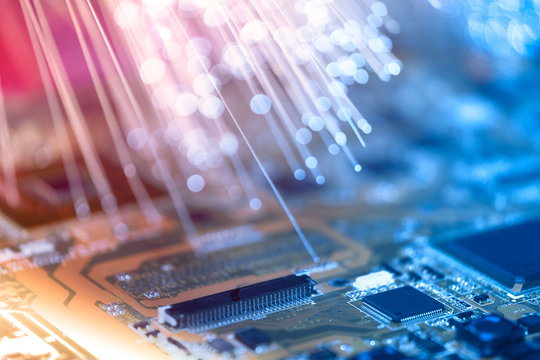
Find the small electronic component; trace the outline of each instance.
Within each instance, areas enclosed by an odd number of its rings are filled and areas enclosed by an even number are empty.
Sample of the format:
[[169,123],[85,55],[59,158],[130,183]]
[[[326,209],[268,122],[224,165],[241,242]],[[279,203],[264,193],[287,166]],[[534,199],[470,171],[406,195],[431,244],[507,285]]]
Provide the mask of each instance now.
[[401,256],[397,261],[402,265],[407,265],[412,263],[412,259],[410,257],[406,256]]
[[49,241],[46,239],[41,239],[21,244],[19,248],[22,254],[29,257],[41,254],[53,252],[54,250],[54,246],[53,242]]
[[444,278],[444,274],[443,274],[437,270],[430,266],[425,265],[422,269],[425,272],[431,276],[436,279],[440,279]]
[[393,267],[385,263],[386,264],[381,264],[380,267],[381,269],[389,272],[393,274],[394,276],[399,277],[403,274],[401,272],[397,270]]
[[457,318],[463,321],[468,320],[472,317],[473,313],[473,311],[464,311],[466,312],[462,312],[456,315]]
[[480,304],[486,303],[489,299],[489,295],[485,293],[483,293],[481,294],[475,295],[473,298],[474,301]]
[[229,353],[233,353],[235,348],[232,344],[221,338],[215,338],[209,341],[208,340],[208,345],[216,352],[220,354]]
[[177,348],[183,351],[188,355],[192,354],[191,353],[180,341],[171,337],[167,337],[167,342],[171,344]]
[[[520,293],[540,285],[540,269],[537,265],[540,251],[540,243],[537,238],[540,231],[540,220],[529,221],[489,230],[480,233],[462,237],[456,239],[435,244],[435,246],[464,264],[473,268],[504,286],[514,293]],[[513,243],[509,247],[509,241]]]
[[428,319],[437,316],[443,312],[444,308],[443,304],[422,292],[410,286],[403,287],[367,296],[363,298],[363,306],[386,321],[391,322],[403,323],[420,320]]
[[523,330],[510,321],[496,314],[491,314],[480,318],[472,320],[466,324],[457,328],[457,339],[464,342],[476,351],[479,355],[488,357],[492,356],[496,356],[502,353],[506,347],[522,340],[524,336]]
[[449,327],[453,328],[458,326],[461,324],[454,318],[449,318],[447,322]]
[[334,287],[344,287],[348,285],[349,283],[349,281],[345,279],[341,278],[336,278],[328,281],[328,284]]
[[531,335],[540,332],[540,315],[538,314],[531,314],[533,315],[528,315],[518,319],[518,324],[522,326],[527,330],[527,334]]
[[256,315],[260,315],[288,307],[299,305],[305,300],[312,296],[315,282],[307,275],[291,275],[243,287],[222,292],[176,304],[158,308],[158,318],[161,323],[166,323],[176,328],[201,329],[207,329],[251,318]]
[[361,291],[365,291],[365,290],[377,288],[381,286],[385,286],[394,283],[393,275],[390,271],[382,270],[357,277],[354,282],[353,285],[357,290]]
[[145,336],[148,337],[157,337],[160,332],[159,330],[155,329],[153,330],[151,330],[145,333]]
[[521,342],[514,344],[504,351],[504,359],[519,360],[535,360],[540,359],[540,340],[536,339],[532,341]]
[[411,342],[415,344],[416,347],[427,353],[431,354],[435,354],[440,353],[446,350],[446,348],[440,344],[433,340],[428,337],[422,337],[416,334],[410,334],[408,337]]
[[419,275],[415,272],[409,272],[407,275],[408,279],[413,282],[416,282],[421,280],[422,279],[420,275]]
[[456,304],[463,308],[468,309],[472,307],[473,306],[468,303],[462,300],[458,300],[457,302],[456,300]]
[[142,320],[144,321],[140,321],[134,324],[133,323],[133,328],[138,330],[139,329],[146,329],[149,324],[148,321]]
[[247,327],[249,328],[244,328],[237,331],[234,334],[235,339],[239,342],[244,345],[251,350],[256,351],[259,347],[271,344],[271,339],[267,335],[261,331],[257,329],[252,327]]

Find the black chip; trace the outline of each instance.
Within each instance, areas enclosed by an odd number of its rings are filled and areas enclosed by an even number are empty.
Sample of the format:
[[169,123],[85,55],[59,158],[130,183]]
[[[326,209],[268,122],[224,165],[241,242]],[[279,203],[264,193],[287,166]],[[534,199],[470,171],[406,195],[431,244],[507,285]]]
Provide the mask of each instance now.
[[407,275],[409,280],[413,282],[416,282],[421,280],[422,279],[420,275],[419,275],[415,272],[409,272]]
[[426,353],[431,354],[435,354],[446,351],[446,348],[440,344],[429,338],[423,338],[415,334],[409,334],[408,336],[409,340],[415,344],[415,345]]
[[383,270],[385,270],[391,273],[396,277],[400,277],[402,274],[402,273],[391,266],[387,264],[383,264],[379,267]]
[[496,314],[490,314],[478,319],[475,319],[462,326],[457,328],[457,339],[465,343],[475,350],[479,355],[488,357],[501,355],[506,348],[522,340],[524,336],[523,330],[510,321]]
[[333,286],[334,287],[342,287],[346,286],[350,283],[348,280],[341,278],[335,278],[328,281],[329,285]]
[[530,315],[520,318],[517,323],[526,328],[529,335],[534,334],[540,332],[540,315],[538,314],[532,314],[534,315]]
[[438,314],[444,310],[444,305],[438,301],[418,290],[410,286],[403,287],[372,295],[367,296],[363,298],[363,304],[381,314],[390,321],[397,322],[401,322],[414,319]]
[[410,257],[406,256],[403,256],[398,259],[398,262],[403,265],[410,264],[412,263],[412,259]]
[[134,329],[146,329],[146,327],[150,324],[146,321],[140,321],[134,324],[133,325]]
[[222,354],[223,353],[232,353],[234,350],[234,346],[225,340],[221,338],[217,338],[210,340],[207,344],[218,353]]
[[440,279],[444,278],[444,274],[443,274],[432,267],[425,265],[427,266],[423,266],[423,271],[424,271],[436,279]]
[[463,321],[468,320],[472,317],[473,313],[473,311],[469,311],[462,312],[456,315],[456,317]]
[[167,339],[168,343],[172,344],[174,346],[179,349],[183,351],[188,355],[191,355],[191,352],[179,341],[178,340],[171,337],[168,337]]
[[160,331],[156,329],[157,330],[152,330],[145,333],[145,336],[148,337],[157,337],[160,332]]
[[267,345],[271,343],[271,339],[265,334],[259,330],[252,327],[237,330],[234,335],[235,339],[250,349],[254,351],[260,346]]
[[540,285],[540,219],[525,222],[494,229],[444,242],[433,244],[438,248],[465,264],[486,275],[515,293],[531,289]]
[[473,306],[468,303],[462,300],[457,300],[456,303],[462,307],[467,309],[472,307]]
[[540,359],[540,343],[533,341],[527,342],[519,342],[512,345],[508,347],[505,351],[503,355],[505,359],[514,360],[536,360]]
[[473,297],[473,300],[478,303],[483,303],[488,301],[489,299],[489,295],[485,293],[481,293],[483,294],[479,294]]

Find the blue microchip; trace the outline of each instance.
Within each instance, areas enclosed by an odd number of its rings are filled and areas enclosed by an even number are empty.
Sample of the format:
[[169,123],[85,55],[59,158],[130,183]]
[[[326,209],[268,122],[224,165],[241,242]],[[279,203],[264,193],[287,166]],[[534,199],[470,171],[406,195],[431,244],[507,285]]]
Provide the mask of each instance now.
[[540,315],[538,314],[533,314],[521,318],[518,320],[518,324],[526,328],[529,335],[534,334],[540,332]]
[[394,322],[402,322],[418,318],[418,319],[441,313],[444,309],[444,305],[438,301],[418,290],[410,286],[403,287],[367,296],[363,298],[363,305],[379,314],[384,318]]
[[517,293],[534,288],[540,285],[540,220],[529,221],[489,230],[475,234],[434,244],[440,249],[466,265],[484,274],[507,288],[512,292]]
[[499,356],[503,353],[511,346],[522,341],[524,337],[524,332],[517,325],[497,314],[490,314],[477,319],[474,319],[462,326],[457,328],[457,340],[465,343],[474,350],[481,356],[490,357],[495,356]]

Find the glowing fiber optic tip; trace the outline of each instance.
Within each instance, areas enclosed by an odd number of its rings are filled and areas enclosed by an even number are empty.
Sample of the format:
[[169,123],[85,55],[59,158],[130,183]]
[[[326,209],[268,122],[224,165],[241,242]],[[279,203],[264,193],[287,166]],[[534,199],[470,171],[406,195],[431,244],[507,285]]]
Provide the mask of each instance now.
[[331,144],[330,146],[329,144],[328,150],[330,154],[335,155],[339,154],[340,150],[339,146],[335,144]]
[[203,177],[199,175],[195,174],[195,175],[190,176],[187,181],[187,186],[190,191],[194,192],[198,192],[202,191],[205,185],[205,182]]
[[300,181],[304,180],[306,176],[306,172],[302,169],[296,169],[294,173],[294,176],[296,180]]
[[305,159],[305,165],[310,169],[315,169],[318,165],[318,161],[314,156],[310,156]]
[[261,200],[257,198],[254,198],[250,200],[249,205],[252,210],[256,211],[262,208],[262,204]]
[[270,99],[267,95],[262,94],[258,94],[254,96],[253,96],[250,102],[250,107],[252,111],[256,114],[261,115],[263,115],[269,112],[271,108],[272,104],[271,100]]

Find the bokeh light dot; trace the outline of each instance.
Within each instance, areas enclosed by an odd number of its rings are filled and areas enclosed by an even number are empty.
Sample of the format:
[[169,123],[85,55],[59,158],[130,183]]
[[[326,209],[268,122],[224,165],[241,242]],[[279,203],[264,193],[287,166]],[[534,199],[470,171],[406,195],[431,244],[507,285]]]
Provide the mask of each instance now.
[[295,138],[298,143],[302,145],[306,145],[310,143],[312,139],[312,134],[310,130],[306,128],[301,128],[296,131]]
[[296,180],[300,181],[304,180],[306,176],[306,172],[302,169],[296,169],[294,172],[294,176]]
[[188,93],[181,93],[176,98],[175,105],[175,109],[178,114],[182,116],[189,116],[193,114],[197,110],[198,104],[197,105],[198,98],[194,94]]
[[250,102],[250,107],[252,111],[256,114],[261,115],[267,114],[270,110],[272,105],[272,103],[270,99],[267,95],[263,94],[255,94],[257,95],[253,96]]
[[147,84],[153,84],[157,82],[164,76],[165,72],[165,65],[162,60],[155,58],[151,58],[146,60],[140,65],[139,70],[140,77],[143,82]]
[[308,156],[305,160],[305,164],[309,169],[313,169],[317,167],[318,165],[318,160],[313,156]]
[[197,174],[190,176],[187,181],[187,186],[189,190],[196,193],[202,191],[205,185],[205,181],[203,177]]
[[328,150],[331,155],[337,155],[340,151],[340,150],[339,146],[335,144],[331,144],[330,146],[329,144]]
[[258,198],[252,198],[249,203],[250,208],[255,211],[261,209],[262,205],[262,203],[260,199]]

